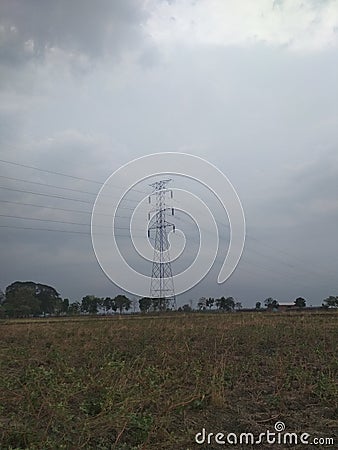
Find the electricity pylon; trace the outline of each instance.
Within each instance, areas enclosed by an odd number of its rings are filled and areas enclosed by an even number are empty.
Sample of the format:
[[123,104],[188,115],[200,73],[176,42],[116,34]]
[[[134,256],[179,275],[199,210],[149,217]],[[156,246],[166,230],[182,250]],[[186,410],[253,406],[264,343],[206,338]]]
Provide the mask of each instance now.
[[[166,207],[166,195],[170,192],[173,199],[173,192],[166,189],[166,185],[172,180],[165,179],[151,184],[153,191],[149,198],[149,204],[153,196],[155,197],[155,208],[151,211],[155,213],[153,217],[154,223],[148,229],[148,237],[150,237],[151,230],[155,230],[155,238],[150,291],[150,298],[157,300],[159,310],[176,309],[176,301],[171,264],[169,253],[169,243],[168,239],[167,228],[171,228],[175,233],[175,225],[166,220],[166,214],[169,209],[174,216],[174,208]],[[150,212],[148,218],[150,220]]]

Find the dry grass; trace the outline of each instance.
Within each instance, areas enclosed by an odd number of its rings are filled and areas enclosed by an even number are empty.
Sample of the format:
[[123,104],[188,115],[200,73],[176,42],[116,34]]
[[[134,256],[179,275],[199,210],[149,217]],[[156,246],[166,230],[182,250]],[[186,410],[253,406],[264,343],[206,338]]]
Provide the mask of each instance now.
[[211,431],[259,433],[272,429],[277,419],[285,421],[288,431],[307,432],[313,435],[335,437],[338,422],[337,393],[337,345],[338,339],[337,314],[238,314],[198,314],[157,317],[132,317],[103,319],[0,322],[0,431],[1,449],[146,449],[153,450],[202,448],[194,443],[194,435],[204,427]]

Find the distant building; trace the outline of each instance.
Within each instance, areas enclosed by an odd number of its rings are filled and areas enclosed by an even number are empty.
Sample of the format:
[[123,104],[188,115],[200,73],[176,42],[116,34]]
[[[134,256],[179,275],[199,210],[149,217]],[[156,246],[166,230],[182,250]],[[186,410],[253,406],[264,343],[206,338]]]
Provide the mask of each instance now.
[[295,304],[294,302],[279,302],[278,309],[279,312],[281,312],[293,310],[297,310],[299,309]]

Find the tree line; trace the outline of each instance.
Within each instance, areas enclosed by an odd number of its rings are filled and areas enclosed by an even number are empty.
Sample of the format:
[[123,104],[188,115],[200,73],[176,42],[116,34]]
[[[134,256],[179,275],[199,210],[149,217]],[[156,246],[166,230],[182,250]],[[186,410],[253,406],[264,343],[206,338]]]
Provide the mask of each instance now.
[[[0,318],[36,317],[40,316],[57,315],[96,314],[100,313],[107,314],[122,313],[130,311],[132,307],[137,307],[127,296],[120,294],[114,297],[98,297],[94,295],[85,295],[81,301],[71,302],[67,298],[63,299],[54,287],[30,281],[23,282],[17,281],[6,287],[5,292],[0,291]],[[221,298],[201,297],[197,302],[197,311],[207,311],[216,310],[227,312],[240,311],[243,305],[232,297],[219,297]],[[144,297],[137,301],[138,310],[142,313],[168,311],[168,299]],[[254,310],[278,310],[280,302],[270,297],[261,302],[257,301]],[[338,296],[330,296],[323,300],[322,308],[338,308]],[[293,301],[296,308],[306,308],[306,299],[299,297]],[[195,310],[192,304],[186,304],[178,308],[178,311],[189,312]]]
[[89,314],[96,314],[101,310],[107,312],[117,312],[121,313],[130,309],[132,304],[131,300],[124,295],[118,295],[113,298],[108,297],[100,298],[93,295],[87,295],[82,298],[81,302],[78,301],[71,303],[68,298],[62,299],[59,293],[53,287],[43,284],[30,281],[25,282],[17,281],[7,287],[4,293],[0,291],[0,317],[11,317],[9,318],[21,317],[58,315],[88,313]]

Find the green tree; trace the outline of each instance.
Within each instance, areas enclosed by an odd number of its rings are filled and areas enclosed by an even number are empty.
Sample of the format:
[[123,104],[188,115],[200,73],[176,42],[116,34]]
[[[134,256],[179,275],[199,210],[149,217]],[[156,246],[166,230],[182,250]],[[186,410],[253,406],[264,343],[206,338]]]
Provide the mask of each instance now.
[[81,310],[90,314],[97,314],[99,305],[101,300],[97,297],[93,295],[88,295],[82,298],[81,306]]
[[227,297],[225,302],[226,308],[224,308],[228,311],[233,311],[235,307],[235,301],[233,297]]
[[0,318],[4,318],[6,314],[5,310],[3,306],[3,302],[4,303],[6,298],[4,293],[1,289],[0,292]]
[[106,298],[102,299],[102,306],[104,309],[107,314],[110,310],[116,311],[116,306],[113,299],[110,297],[104,297]]
[[158,298],[151,298],[151,302],[152,302],[151,306],[152,310],[156,312],[156,311],[160,309],[160,299]]
[[148,312],[152,305],[152,299],[149,297],[144,297],[139,300],[139,307],[141,312]]
[[338,308],[338,296],[330,296],[323,300],[323,302],[322,306],[325,308]]
[[278,301],[270,297],[266,299],[265,299],[264,303],[267,309],[271,309],[278,308]]
[[23,286],[18,286],[15,290],[11,291],[6,294],[6,299],[3,304],[5,314],[11,317],[26,317],[39,315],[41,310],[40,303],[36,296],[34,287],[30,286],[25,286],[21,285]]
[[206,306],[210,309],[214,306],[215,300],[214,298],[209,297],[206,301]]
[[300,297],[299,297],[294,301],[295,305],[296,306],[300,308],[304,308],[306,305],[306,300],[304,298]]
[[124,295],[117,295],[114,299],[115,304],[121,315],[123,310],[129,311],[128,310],[130,309],[131,305],[131,300]]
[[80,302],[74,302],[69,304],[68,313],[68,314],[72,315],[76,315],[80,313],[81,309],[81,305]]
[[53,287],[38,283],[36,285],[36,296],[39,300],[41,305],[41,310],[42,314],[57,314],[61,311],[62,307],[62,301],[59,294]]
[[191,306],[188,304],[184,304],[182,307],[182,311],[187,312],[191,312],[192,310]]
[[235,304],[235,308],[238,312],[241,308],[242,310],[242,303],[240,302],[236,302]]
[[224,296],[220,297],[222,298],[216,299],[216,305],[220,310],[227,311],[229,312],[234,310],[235,304],[233,297],[229,297],[225,298]]
[[225,298],[223,295],[222,297],[215,300],[216,306],[219,310],[224,309],[225,309]]
[[197,305],[198,309],[201,310],[205,310],[207,306],[206,303],[207,303],[207,299],[205,297],[201,297],[198,302]]
[[170,308],[168,306],[169,304],[169,300],[163,297],[159,298],[154,298],[156,297],[152,298],[152,309],[155,311],[166,311]]
[[69,300],[70,299],[66,298],[62,300],[61,311],[62,312],[67,314],[69,310]]
[[[25,282],[17,281],[6,287],[6,299],[4,302],[6,309],[10,311],[11,315],[16,314],[24,315],[53,314],[58,314],[61,310],[62,301],[61,300],[58,292],[53,287],[39,283],[28,281]],[[33,296],[35,300],[32,299]]]
[[0,304],[1,306],[4,302],[6,298],[4,293],[0,288]]

